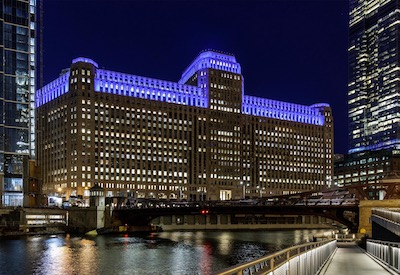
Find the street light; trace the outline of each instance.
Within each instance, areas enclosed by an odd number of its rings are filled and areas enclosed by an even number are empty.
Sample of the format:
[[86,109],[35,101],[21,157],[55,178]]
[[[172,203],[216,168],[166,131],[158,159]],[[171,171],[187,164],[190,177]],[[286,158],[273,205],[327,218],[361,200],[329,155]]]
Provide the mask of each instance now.
[[257,186],[257,188],[259,191],[259,197],[262,198],[262,195],[265,189],[265,187],[262,187],[262,188],[259,186]]
[[241,181],[240,184],[242,187],[242,199],[245,199],[245,183],[244,185],[243,181]]

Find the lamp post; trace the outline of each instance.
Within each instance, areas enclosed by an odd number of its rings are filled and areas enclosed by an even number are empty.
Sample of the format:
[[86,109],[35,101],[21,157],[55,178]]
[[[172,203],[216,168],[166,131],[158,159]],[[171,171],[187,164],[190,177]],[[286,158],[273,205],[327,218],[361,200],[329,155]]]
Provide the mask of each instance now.
[[64,190],[63,189],[62,183],[61,185],[60,183],[57,189],[57,196],[61,198],[63,197],[63,191],[66,191]]
[[259,186],[257,186],[257,188],[259,191],[259,196],[261,199],[263,195],[263,191],[265,190],[265,187],[262,187],[262,188]]

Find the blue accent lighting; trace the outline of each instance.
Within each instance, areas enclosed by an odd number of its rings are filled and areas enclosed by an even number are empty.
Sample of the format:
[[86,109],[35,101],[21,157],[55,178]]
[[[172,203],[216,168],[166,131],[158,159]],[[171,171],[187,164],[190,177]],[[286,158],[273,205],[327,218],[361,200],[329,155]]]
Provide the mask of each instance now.
[[87,63],[91,64],[97,68],[98,68],[98,64],[94,61],[92,59],[81,57],[77,57],[79,58],[76,58],[72,60],[72,64],[74,64],[80,62]]
[[38,107],[68,92],[69,90],[69,81],[70,73],[69,71],[62,75],[58,78],[46,85],[37,91],[35,95],[35,106]]
[[349,154],[356,153],[364,151],[372,151],[386,149],[392,148],[395,149],[400,149],[400,140],[398,139],[392,139],[394,140],[390,140],[367,146],[359,147],[348,150]]
[[324,103],[322,104],[316,104],[311,106],[307,106],[285,102],[274,100],[245,95],[243,98],[242,109],[242,113],[255,116],[259,116],[290,121],[299,122],[309,124],[320,125],[324,125],[324,114],[320,112],[320,107],[329,107],[329,105]]
[[140,98],[152,100],[156,100],[165,102],[204,108],[208,108],[208,98],[206,97],[204,89],[190,85],[185,85],[174,82],[133,75],[98,69],[95,80],[95,91]]
[[206,50],[201,52],[182,74],[182,78],[178,82],[182,84],[187,82],[191,76],[195,74],[198,71],[204,69],[209,68],[226,71],[238,74],[241,74],[241,67],[239,63],[237,63],[236,59],[233,55],[225,53],[213,51],[214,50]]
[[[185,84],[196,72],[205,68],[209,68],[231,72],[237,74],[241,74],[241,68],[234,55],[207,50],[200,53],[182,74],[182,78],[178,82],[174,82],[128,74],[101,69],[97,69],[94,75],[94,88],[96,92],[100,92],[145,99],[161,101],[168,103],[184,105],[202,108],[208,108],[209,101],[208,96],[208,89]],[[274,100],[252,96],[243,95],[241,113],[249,115],[277,119],[315,125],[325,125],[325,120],[323,108],[330,106],[325,103],[320,103],[308,106]],[[36,108],[68,92],[69,86],[70,72],[68,71],[36,92]],[[80,62],[89,63],[98,68],[98,64],[89,58],[78,57],[71,62],[74,64]]]

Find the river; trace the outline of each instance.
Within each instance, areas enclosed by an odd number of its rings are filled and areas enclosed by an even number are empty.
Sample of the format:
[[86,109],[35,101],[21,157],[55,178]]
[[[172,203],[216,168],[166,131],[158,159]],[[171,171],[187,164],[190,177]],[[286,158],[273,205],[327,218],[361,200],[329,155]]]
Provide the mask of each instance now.
[[205,275],[210,274],[236,264],[246,262],[260,257],[272,252],[302,241],[324,231],[318,230],[289,230],[285,231],[205,231],[183,232],[164,232],[147,236],[98,236],[94,237],[62,235],[44,236],[30,236],[7,238],[0,238],[0,274],[44,274],[48,275],[81,274],[111,274],[166,275],[170,274],[187,275],[198,274]]

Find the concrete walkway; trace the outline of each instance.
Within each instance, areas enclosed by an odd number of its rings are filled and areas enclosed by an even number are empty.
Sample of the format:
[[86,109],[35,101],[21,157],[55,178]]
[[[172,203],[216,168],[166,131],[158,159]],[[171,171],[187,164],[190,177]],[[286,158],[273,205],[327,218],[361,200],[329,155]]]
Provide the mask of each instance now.
[[338,248],[332,257],[319,274],[322,275],[352,275],[356,274],[369,275],[397,274],[385,267],[373,259],[354,243],[337,243]]

